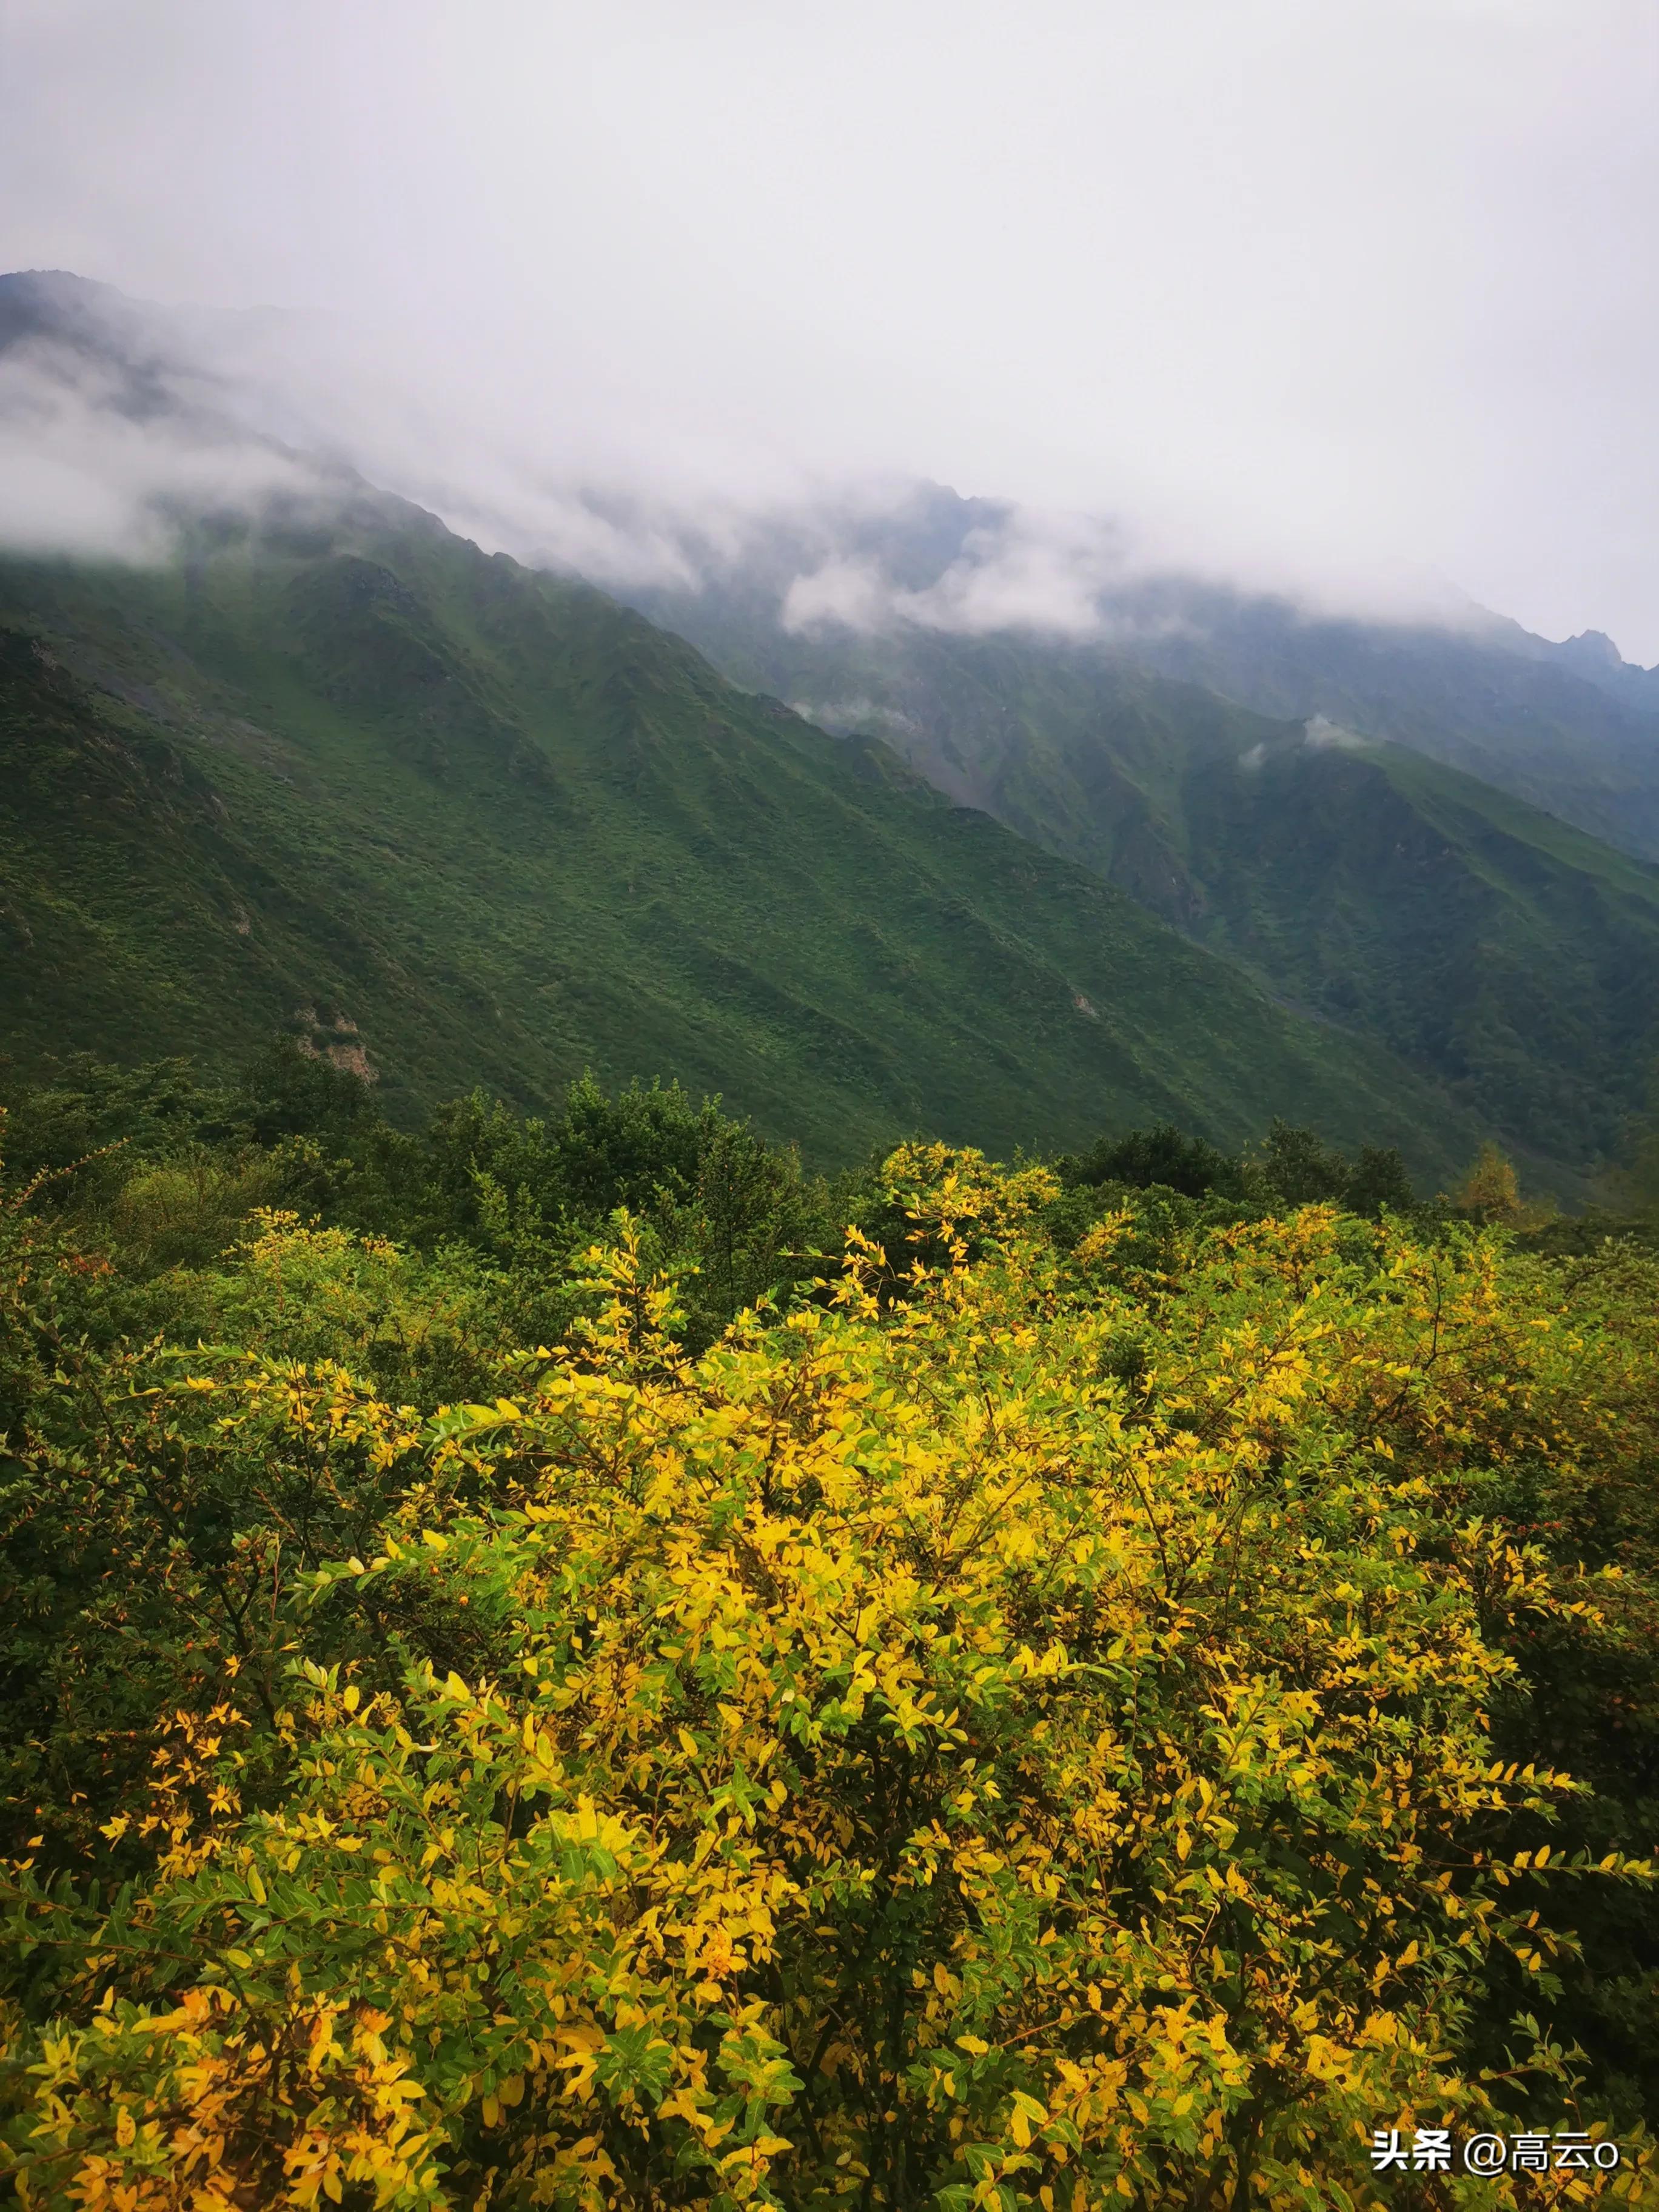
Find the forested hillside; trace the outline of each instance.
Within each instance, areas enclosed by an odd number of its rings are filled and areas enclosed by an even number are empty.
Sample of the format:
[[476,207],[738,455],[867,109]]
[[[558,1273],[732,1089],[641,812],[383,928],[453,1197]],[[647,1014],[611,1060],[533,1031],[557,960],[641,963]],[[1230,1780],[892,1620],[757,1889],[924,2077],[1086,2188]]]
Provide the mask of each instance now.
[[920,629],[946,640],[1006,629],[1064,643],[1092,634],[1131,667],[1200,685],[1227,702],[1276,720],[1324,716],[1362,735],[1417,750],[1638,857],[1659,860],[1659,672],[1625,663],[1610,641],[1592,632],[1558,645],[1449,592],[1438,616],[1338,614],[1303,600],[1180,573],[1145,570],[1107,517],[1061,517],[1054,533],[1006,501],[963,497],[939,484],[917,483],[902,496],[825,502],[762,523],[733,555],[718,544],[690,543],[697,588],[658,586],[634,593],[638,605],[700,643],[721,666],[757,670],[799,648],[799,622],[779,623],[795,583],[844,568],[857,578],[854,628],[880,635]]
[[[1439,1082],[1510,1141],[1583,1164],[1608,1154],[1629,1115],[1644,1106],[1659,1030],[1659,872],[1512,795],[1514,779],[1483,782],[1444,764],[1410,721],[1393,723],[1406,743],[1374,742],[1330,720],[1272,720],[1208,690],[1151,673],[1122,650],[1013,634],[975,638],[908,624],[872,637],[833,623],[798,634],[779,625],[775,600],[716,588],[649,602],[738,678],[780,693],[832,728],[879,734],[935,786],[1115,885],[1197,940],[1246,963],[1285,1000],[1376,1041]],[[1659,793],[1659,720],[1645,773]],[[1577,740],[1557,732],[1564,762]]]
[[1094,877],[940,799],[883,744],[837,743],[778,704],[738,692],[689,648],[593,591],[484,556],[418,511],[364,492],[323,520],[204,526],[175,564],[125,571],[12,562],[0,568],[6,781],[0,787],[0,1015],[15,1058],[78,1048],[133,1059],[243,1046],[285,1024],[375,1072],[396,1114],[479,1080],[523,1104],[548,1100],[586,1065],[615,1079],[664,1070],[727,1097],[834,1161],[921,1126],[996,1146],[1073,1141],[1103,1121],[1170,1115],[1231,1144],[1281,1112],[1346,1141],[1396,1141],[1425,1175],[1474,1149],[1478,1118],[1378,1047],[1300,1016]]
[[[406,1117],[478,1078],[522,1103],[544,1103],[585,1065],[615,1079],[665,1069],[725,1094],[830,1161],[919,1127],[995,1147],[1071,1141],[1098,1121],[1170,1115],[1229,1144],[1280,1111],[1347,1140],[1398,1140],[1427,1174],[1494,1131],[1566,1194],[1583,1195],[1646,1101],[1659,1024],[1659,874],[1568,823],[1641,851],[1659,795],[1659,726],[1648,677],[1591,636],[1559,648],[1474,609],[1461,627],[1334,621],[1260,596],[1113,569],[1106,525],[1050,546],[1016,508],[922,485],[903,499],[726,521],[593,510],[617,532],[660,531],[691,582],[633,596],[708,652],[731,680],[582,584],[485,556],[422,511],[274,441],[235,376],[213,368],[214,325],[60,273],[0,278],[0,355],[130,432],[184,441],[203,469],[265,472],[258,495],[181,496],[145,567],[9,562],[0,567],[0,714],[12,775],[0,795],[0,1005],[13,1054],[234,1050],[282,1024],[374,1072]],[[1068,641],[1041,624],[984,634],[997,578],[1023,557],[1093,611],[1099,635]],[[793,587],[840,565],[872,596],[866,620],[805,619]]]

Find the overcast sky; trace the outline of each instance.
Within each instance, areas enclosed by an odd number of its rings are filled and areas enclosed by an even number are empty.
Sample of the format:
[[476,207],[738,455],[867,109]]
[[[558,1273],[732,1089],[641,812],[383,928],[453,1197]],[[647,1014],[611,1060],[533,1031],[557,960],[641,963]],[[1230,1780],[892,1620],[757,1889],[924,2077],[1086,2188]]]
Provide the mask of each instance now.
[[1382,594],[1401,564],[1431,568],[1550,635],[1601,627],[1634,659],[1659,658],[1659,6],[1648,0],[0,0],[0,266],[66,267],[162,301],[285,307],[343,319],[374,373],[426,392],[434,444],[668,484],[764,491],[793,469],[914,471],[975,492],[1128,514],[1156,544],[1257,578],[1337,576]]

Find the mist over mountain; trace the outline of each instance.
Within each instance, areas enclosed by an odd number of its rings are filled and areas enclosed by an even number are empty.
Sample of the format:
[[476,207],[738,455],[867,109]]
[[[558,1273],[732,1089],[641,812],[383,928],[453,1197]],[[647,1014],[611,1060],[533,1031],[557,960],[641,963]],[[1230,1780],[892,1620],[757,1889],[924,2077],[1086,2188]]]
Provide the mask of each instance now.
[[[188,528],[174,562],[115,564],[9,557],[0,572],[0,1017],[13,1069],[28,1072],[80,1050],[133,1061],[178,1052],[233,1059],[276,1030],[378,1082],[389,1111],[406,1121],[474,1084],[530,1107],[545,1106],[575,1077],[678,1076],[837,1163],[919,1125],[1000,1148],[1081,1142],[1105,1121],[1173,1118],[1237,1143],[1278,1114],[1304,1113],[1349,1141],[1395,1142],[1421,1173],[1443,1175],[1474,1146],[1479,1116],[1382,1048],[1282,1007],[1244,970],[1186,940],[1116,890],[936,794],[884,745],[839,739],[727,684],[690,647],[590,587],[487,556],[406,501],[368,491],[328,511],[268,498],[255,521],[215,514]],[[1573,1187],[1565,1158],[1541,1170]]]
[[[1008,503],[963,499],[941,486],[914,486],[883,501],[825,503],[805,515],[760,520],[735,556],[711,545],[689,551],[695,584],[617,586],[634,604],[697,642],[732,675],[779,690],[831,726],[860,724],[857,668],[871,659],[896,669],[929,637],[1021,639],[1025,649],[1091,653],[1201,685],[1263,714],[1301,721],[1318,714],[1368,737],[1407,746],[1470,773],[1638,856],[1659,855],[1659,673],[1626,664],[1608,640],[1551,643],[1444,589],[1383,620],[1364,620],[1279,595],[1252,594],[1188,575],[1139,572],[1122,533],[1109,521],[1033,515]],[[945,735],[910,696],[872,700],[876,714],[906,716],[950,775]]]
[[[1659,673],[1627,664],[1599,631],[1555,646],[1484,608],[1419,559],[1275,565],[1271,514],[1262,514],[1261,545],[1229,557],[1122,507],[1042,507],[1009,496],[963,496],[902,471],[718,454],[702,473],[654,456],[647,438],[573,446],[538,438],[505,404],[522,364],[500,362],[501,393],[473,386],[463,327],[447,363],[399,362],[397,332],[337,316],[165,305],[58,270],[0,276],[0,416],[15,422],[54,387],[60,406],[114,413],[155,435],[153,482],[107,483],[107,507],[166,496],[167,468],[202,445],[224,457],[234,447],[312,469],[346,470],[430,506],[488,548],[623,585],[775,589],[792,627],[836,618],[863,629],[908,624],[975,632],[1010,626],[1073,635],[1135,636],[1217,626],[1233,613],[1469,632],[1563,663],[1632,704],[1650,703],[1659,692]],[[15,543],[27,521],[12,495],[0,508],[0,530]],[[82,473],[95,483],[107,465],[91,436]],[[7,491],[13,495],[18,455],[9,452]]]
[[[935,792],[1130,897],[1162,927],[1249,970],[1285,1005],[1365,1040],[1529,1156],[1583,1171],[1610,1153],[1641,1101],[1659,1019],[1659,878],[1592,842],[1659,857],[1659,681],[1595,635],[1553,645],[1433,581],[1402,584],[1386,617],[1158,568],[1125,524],[903,481],[701,502],[607,485],[476,486],[444,511],[490,546],[506,534],[555,575],[603,583],[654,624],[690,641],[736,686],[905,766]],[[129,709],[157,695],[117,640],[166,574],[264,577],[240,653],[290,656],[317,617],[311,600],[296,634],[294,593],[367,592],[349,700],[370,722],[417,659],[422,723],[471,696],[507,759],[538,760],[527,704],[482,703],[498,679],[469,674],[403,599],[434,519],[365,476],[350,377],[331,395],[306,330],[279,316],[228,317],[152,307],[60,271],[0,277],[0,451],[11,621]],[[41,558],[121,564],[90,601],[51,584]],[[526,1037],[497,1079],[519,1088],[547,1054]],[[302,960],[276,998],[349,997],[305,983]],[[189,694],[204,702],[226,645],[222,635]],[[194,664],[179,611],[151,617]],[[340,704],[331,653],[307,681]],[[740,1060],[702,1057],[703,1080],[736,1079]],[[357,805],[343,754],[330,804]],[[415,758],[452,757],[443,734],[419,740]],[[264,727],[237,678],[236,720]]]
[[[1007,629],[974,635],[910,623],[860,632],[842,621],[787,628],[767,592],[707,589],[698,596],[641,595],[654,618],[692,638],[737,680],[777,692],[823,726],[881,737],[939,790],[1117,885],[1177,929],[1249,964],[1290,1001],[1370,1034],[1453,1088],[1512,1142],[1574,1142],[1583,1158],[1609,1151],[1626,1117],[1642,1106],[1659,1011],[1659,871],[1569,826],[1568,813],[1630,833],[1654,822],[1656,727],[1620,724],[1632,712],[1546,663],[1443,632],[1359,634],[1289,622],[1284,610],[1233,610],[1237,631],[1120,634],[1115,643]],[[1272,714],[1243,704],[1222,653],[1240,636],[1276,639],[1284,658]],[[1204,645],[1207,686],[1162,672]],[[1590,738],[1611,725],[1620,746],[1607,743],[1598,787]],[[1343,684],[1338,645],[1351,653],[1371,688]],[[1537,702],[1554,692],[1566,703],[1544,725]]]

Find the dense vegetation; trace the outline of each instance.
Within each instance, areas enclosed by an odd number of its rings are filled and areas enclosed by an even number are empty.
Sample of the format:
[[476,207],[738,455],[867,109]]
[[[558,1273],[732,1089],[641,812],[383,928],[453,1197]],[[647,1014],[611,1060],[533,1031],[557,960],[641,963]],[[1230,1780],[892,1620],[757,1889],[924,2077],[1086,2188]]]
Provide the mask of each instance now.
[[1241,969],[1195,946],[1099,880],[939,797],[881,744],[836,741],[778,704],[737,691],[687,647],[587,586],[487,556],[417,510],[356,487],[329,509],[198,526],[177,563],[142,571],[0,561],[0,1035],[20,1061],[80,1048],[132,1060],[217,1049],[228,1059],[278,1027],[301,1022],[317,1044],[378,1070],[392,1117],[408,1122],[477,1080],[524,1108],[550,1105],[586,1065],[613,1084],[660,1071],[729,1097],[763,1126],[843,1165],[920,1126],[1000,1151],[1081,1142],[1100,1121],[1169,1117],[1235,1146],[1277,1114],[1401,1146],[1424,1176],[1443,1176],[1478,1139],[1474,1116],[1378,1045],[1285,1009]]
[[[1640,1095],[1659,1028],[1659,872],[1516,796],[1516,781],[1483,762],[1484,782],[1423,752],[1432,718],[1401,702],[1412,668],[1475,659],[1464,690],[1492,663],[1537,690],[1539,669],[1453,637],[1351,652],[1374,676],[1379,662],[1398,680],[1382,705],[1348,727],[1272,720],[1240,705],[1229,682],[1206,690],[1131,665],[1137,641],[1116,649],[1014,633],[974,638],[914,627],[870,638],[838,627],[802,635],[779,627],[776,598],[715,590],[647,600],[736,677],[776,691],[829,726],[878,733],[939,788],[1127,892],[1160,918],[1249,967],[1292,1003],[1372,1038],[1441,1084],[1510,1142],[1583,1168],[1606,1156]],[[1653,803],[1645,790],[1596,779],[1568,727],[1542,728],[1527,720],[1524,739],[1573,761],[1601,810],[1631,827]],[[1659,721],[1635,720],[1625,783],[1653,785]],[[1322,627],[1263,620],[1297,669],[1319,653]],[[1344,713],[1349,695],[1313,685],[1285,699]],[[1237,607],[1213,610],[1225,637],[1242,628]],[[1580,684],[1589,720],[1612,705]],[[1184,629],[1159,649],[1199,651]],[[1505,757],[1512,769],[1525,750],[1517,733]],[[1405,740],[1360,742],[1356,729]]]
[[[21,2202],[116,2212],[296,2205],[1321,2207],[1395,2201],[1364,2156],[1379,2123],[1607,2127],[1626,2147],[1615,2187],[1639,2192],[1655,2103],[1656,1613],[1655,1255],[1641,1225],[1528,1218],[1495,1154],[1449,1200],[1417,1201],[1395,1152],[1341,1153],[1282,1122],[1241,1153],[1152,1127],[1043,1164],[915,1142],[832,1182],[681,1090],[578,1085],[541,1121],[471,1097],[398,1131],[356,1080],[286,1046],[228,1083],[174,1061],[130,1071],[79,1062],[9,1096],[0,1245],[1,1719],[7,1923],[3,2138]],[[1409,2175],[1402,2202],[1506,2202],[1532,2185]]]
[[[1212,714],[1223,703],[1282,722],[1322,716],[1368,738],[1407,746],[1629,854],[1659,861],[1659,780],[1654,774],[1659,672],[1624,664],[1609,640],[1590,632],[1559,646],[1469,603],[1431,620],[1341,618],[1306,603],[1174,574],[1149,576],[1081,556],[1066,580],[1066,550],[1005,503],[918,483],[906,497],[870,506],[826,507],[755,530],[738,553],[726,544],[689,549],[702,588],[645,587],[632,596],[654,618],[692,638],[720,665],[787,697],[905,706],[887,687],[927,669],[936,694],[954,688],[964,720],[919,715],[917,734],[958,749],[957,768],[970,768],[991,727],[973,696],[974,657],[952,651],[997,605],[1024,601],[1039,624],[1029,632],[1017,618],[995,641],[1034,647],[1039,669],[1031,704],[1042,711],[1043,665],[1065,685],[1081,661],[1100,667],[1102,654],[1069,646],[1085,592],[1098,592],[1099,631],[1115,664],[1204,689]],[[793,580],[842,561],[881,579],[900,596],[898,620],[867,659],[868,688],[832,631],[805,638],[779,625],[779,611]],[[1043,611],[1060,614],[1060,632],[1042,631]],[[1115,691],[1108,684],[1100,702],[1109,725]],[[955,688],[945,672],[954,664],[969,679]],[[1018,702],[1006,735],[1023,736]],[[836,646],[834,666],[813,647]],[[1046,579],[1042,555],[1059,556]],[[782,689],[787,669],[803,681]]]
[[[171,519],[177,556],[151,568],[4,559],[0,588],[0,1024],[13,1054],[235,1053],[283,1023],[380,1072],[393,1118],[408,1123],[471,1081],[545,1109],[584,1065],[611,1081],[668,1070],[843,1164],[918,1127],[999,1152],[1083,1142],[1097,1123],[1169,1118],[1234,1147],[1277,1114],[1401,1149],[1432,1180],[1493,1131],[1564,1197],[1581,1199],[1639,1100],[1659,1031],[1658,672],[1630,669],[1594,636],[1559,648],[1475,611],[1460,629],[1340,622],[1182,578],[1103,580],[1098,635],[978,630],[1031,547],[1029,517],[925,485],[901,501],[750,520],[716,546],[684,527],[684,587],[635,592],[658,628],[583,584],[486,556],[421,511],[317,461],[307,495]],[[0,343],[128,421],[170,416],[264,464],[295,466],[238,425],[177,319],[61,272],[0,276]],[[902,596],[874,632],[786,622],[786,593],[824,562],[848,561]]]

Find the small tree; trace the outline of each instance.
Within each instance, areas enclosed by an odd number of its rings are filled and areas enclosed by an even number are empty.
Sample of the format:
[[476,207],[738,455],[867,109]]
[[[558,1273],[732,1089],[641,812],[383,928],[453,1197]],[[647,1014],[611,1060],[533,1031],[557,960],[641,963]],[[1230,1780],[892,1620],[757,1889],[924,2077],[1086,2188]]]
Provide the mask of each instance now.
[[1521,1212],[1521,1200],[1516,1169],[1507,1157],[1490,1140],[1484,1144],[1475,1162],[1454,1195],[1453,1205],[1480,1223],[1514,1224]]

